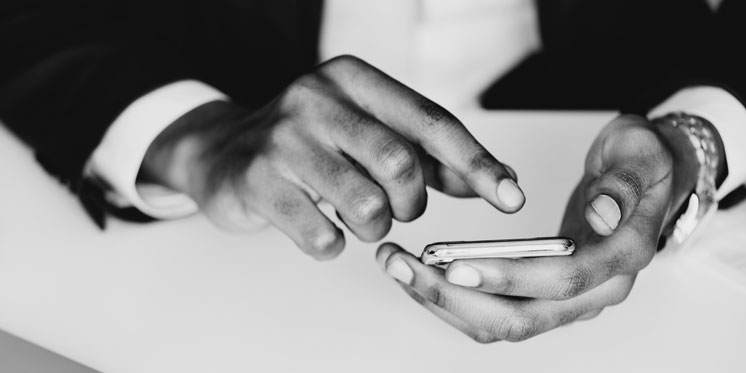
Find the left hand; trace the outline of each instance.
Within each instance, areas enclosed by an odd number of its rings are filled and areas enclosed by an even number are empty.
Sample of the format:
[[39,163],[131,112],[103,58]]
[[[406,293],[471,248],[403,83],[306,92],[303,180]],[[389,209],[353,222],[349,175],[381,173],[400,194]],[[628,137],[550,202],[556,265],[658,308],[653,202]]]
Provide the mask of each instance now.
[[671,126],[653,126],[646,119],[635,116],[621,116],[610,123],[596,139],[587,156],[584,175],[569,201],[560,234],[575,239],[576,250],[573,256],[544,258],[457,260],[446,269],[423,265],[417,258],[393,244],[382,244],[377,253],[377,260],[400,284],[406,292],[426,308],[450,324],[479,342],[493,342],[498,340],[521,341],[578,319],[587,319],[598,315],[605,307],[622,302],[630,292],[637,273],[649,263],[656,252],[661,232],[696,183],[698,165],[687,137]]

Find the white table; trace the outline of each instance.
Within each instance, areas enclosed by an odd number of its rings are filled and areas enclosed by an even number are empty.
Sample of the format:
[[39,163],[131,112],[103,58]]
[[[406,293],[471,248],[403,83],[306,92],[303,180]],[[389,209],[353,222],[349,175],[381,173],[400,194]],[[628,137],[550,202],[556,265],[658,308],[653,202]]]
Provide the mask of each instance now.
[[[331,263],[316,263],[293,248],[289,240],[271,228],[245,237],[220,233],[199,216],[180,221],[140,225],[112,221],[105,232],[95,229],[75,199],[36,165],[29,151],[1,130],[0,141],[0,328],[103,372],[380,372],[532,371],[539,372],[742,372],[746,370],[746,293],[686,260],[686,256],[663,253],[640,275],[629,299],[588,322],[572,324],[520,344],[479,345],[458,333],[410,300],[377,266],[373,258],[376,246],[351,239],[344,255]],[[388,238],[416,252],[431,241],[545,235],[556,233],[567,196],[581,172],[585,151],[610,114],[475,113],[463,117],[479,138],[501,158],[516,168],[529,200],[523,211],[515,216],[501,215],[479,200],[455,200],[432,191],[427,213],[415,223],[396,224]]]

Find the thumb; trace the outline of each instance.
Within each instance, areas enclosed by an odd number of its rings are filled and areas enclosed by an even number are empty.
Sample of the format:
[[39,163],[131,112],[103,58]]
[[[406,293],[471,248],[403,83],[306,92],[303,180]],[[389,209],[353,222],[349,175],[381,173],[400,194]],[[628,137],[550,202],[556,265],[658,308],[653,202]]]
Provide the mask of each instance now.
[[645,217],[656,218],[667,210],[660,205],[669,199],[664,195],[669,188],[656,188],[671,181],[671,163],[670,154],[655,132],[636,117],[620,117],[613,126],[615,130],[606,137],[598,156],[599,162],[591,162],[592,166],[591,175],[596,175],[586,192],[586,204],[584,213],[586,221],[597,234],[604,236],[610,235],[635,214],[640,215],[636,222],[643,225],[654,223]]
[[611,235],[621,222],[623,216],[628,217],[640,202],[642,192],[641,179],[636,175],[620,168],[606,172],[600,176],[594,186],[589,189],[589,201],[586,205],[584,213],[586,221],[597,234],[604,236]]

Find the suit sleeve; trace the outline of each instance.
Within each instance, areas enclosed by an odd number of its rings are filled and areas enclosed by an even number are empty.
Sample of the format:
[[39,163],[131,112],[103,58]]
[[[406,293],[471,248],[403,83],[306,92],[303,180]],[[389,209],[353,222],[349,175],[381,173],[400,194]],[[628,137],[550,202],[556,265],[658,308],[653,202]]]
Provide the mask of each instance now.
[[672,72],[644,96],[628,105],[624,111],[644,113],[680,89],[695,86],[716,86],[728,91],[742,103],[746,103],[746,56],[741,49],[746,38],[746,2],[739,0],[723,0],[712,22],[701,24],[680,24],[679,28],[702,28],[696,40],[692,41],[689,46],[668,56]]
[[121,1],[105,1],[3,0],[0,4],[0,48],[3,52],[0,58],[0,118],[18,136],[35,150],[38,159],[45,168],[73,190],[77,192],[84,164],[110,125],[122,110],[138,97],[164,84],[189,77],[188,70],[178,53],[160,39],[157,33],[146,26],[150,21],[138,15],[147,13],[147,9],[134,10],[130,3]]
[[[663,83],[656,86],[645,95],[621,111],[645,115],[656,106],[668,100],[678,92],[700,86],[717,87],[727,92],[738,101],[727,106],[740,106],[736,111],[741,112],[746,104],[746,56],[741,49],[746,37],[746,2],[739,0],[724,0],[716,12],[713,22],[703,26],[700,37],[687,48],[672,56],[674,70],[670,75],[664,78]],[[746,147],[746,122],[729,120],[727,124],[718,124],[716,118],[708,118],[716,126],[723,136],[730,135],[722,140],[726,145],[726,159],[728,167],[725,192],[729,192],[745,181],[743,176],[746,172],[743,167],[746,162],[743,151]],[[691,103],[691,108],[682,108],[681,111],[696,111],[703,102]],[[716,113],[712,117],[725,116],[731,118],[741,118],[741,115],[727,115],[723,113]],[[688,25],[682,23],[681,27],[699,27],[695,24]],[[740,198],[743,194],[742,188],[737,190]]]

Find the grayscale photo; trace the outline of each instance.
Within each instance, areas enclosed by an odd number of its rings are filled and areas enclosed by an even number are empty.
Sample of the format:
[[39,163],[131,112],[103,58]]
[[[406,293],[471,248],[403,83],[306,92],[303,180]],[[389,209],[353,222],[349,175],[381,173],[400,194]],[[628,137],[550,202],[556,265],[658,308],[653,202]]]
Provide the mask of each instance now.
[[746,372],[746,97],[746,1],[731,0],[1,0],[0,5],[0,373],[427,372]]

